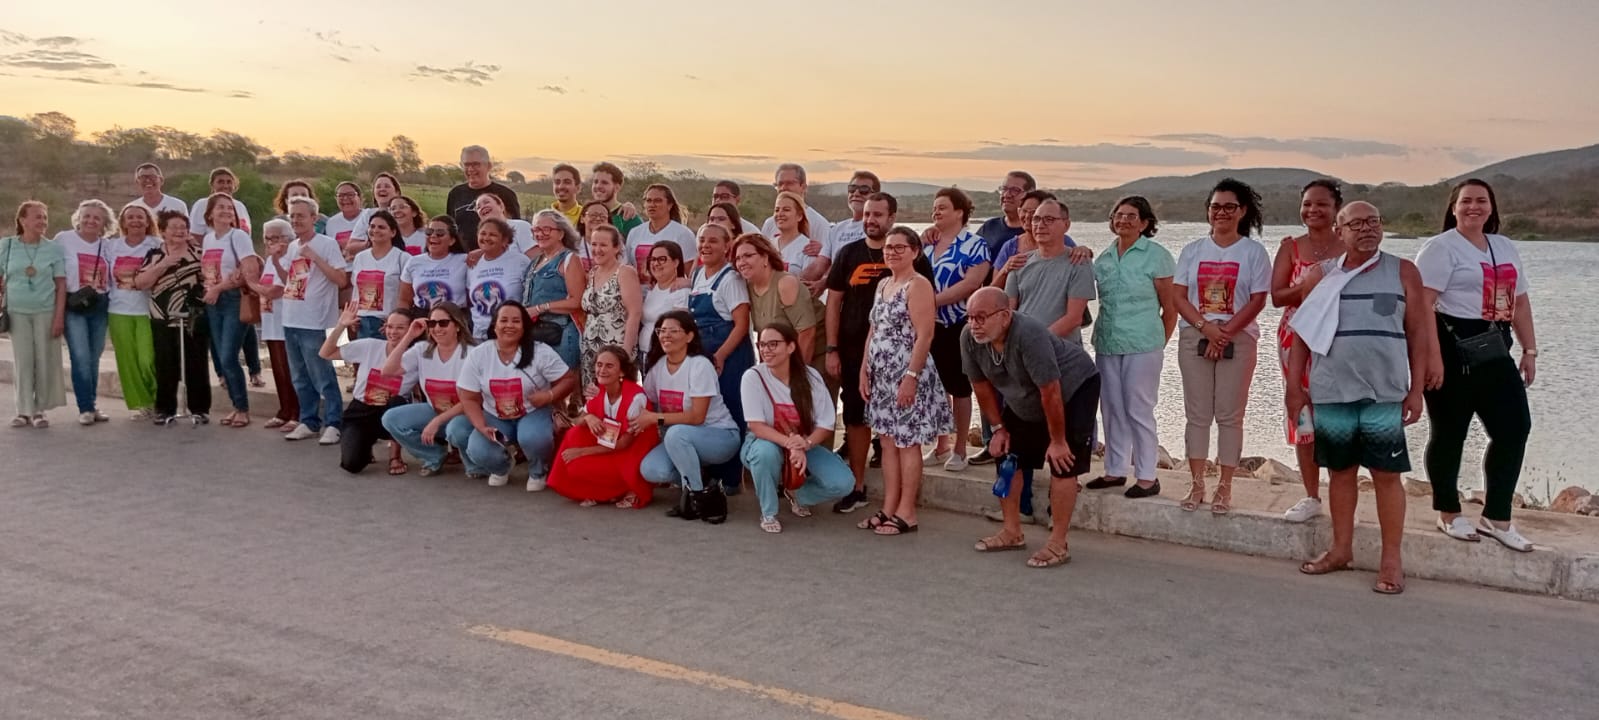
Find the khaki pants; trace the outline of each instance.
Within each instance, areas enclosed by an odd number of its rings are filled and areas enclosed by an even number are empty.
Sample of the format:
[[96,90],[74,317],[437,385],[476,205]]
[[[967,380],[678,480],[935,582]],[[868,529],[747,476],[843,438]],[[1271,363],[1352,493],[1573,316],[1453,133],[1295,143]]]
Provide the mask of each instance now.
[[12,329],[10,333],[14,355],[14,384],[17,415],[34,416],[65,404],[62,355],[63,339],[51,336],[54,312],[32,313],[11,312]]
[[1211,424],[1217,425],[1218,465],[1236,467],[1242,453],[1244,417],[1257,356],[1257,339],[1242,333],[1233,338],[1234,358],[1215,361],[1208,360],[1198,355],[1198,343],[1204,336],[1197,330],[1187,326],[1181,328],[1178,352],[1179,367],[1183,382],[1185,411],[1187,422],[1185,433],[1186,456],[1190,459],[1208,459]]

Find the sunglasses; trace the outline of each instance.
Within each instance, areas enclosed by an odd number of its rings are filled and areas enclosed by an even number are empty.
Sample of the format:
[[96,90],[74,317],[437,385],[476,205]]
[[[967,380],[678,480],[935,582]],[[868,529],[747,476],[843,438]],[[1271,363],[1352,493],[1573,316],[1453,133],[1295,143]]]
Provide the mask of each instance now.
[[870,194],[874,192],[874,190],[871,186],[865,185],[850,185],[846,188],[849,194]]
[[440,237],[447,236],[450,234],[448,230],[444,229],[433,229],[431,228],[426,230],[426,235],[430,237]]
[[439,320],[427,319],[424,322],[428,328],[442,328],[451,326],[454,321],[447,319]]

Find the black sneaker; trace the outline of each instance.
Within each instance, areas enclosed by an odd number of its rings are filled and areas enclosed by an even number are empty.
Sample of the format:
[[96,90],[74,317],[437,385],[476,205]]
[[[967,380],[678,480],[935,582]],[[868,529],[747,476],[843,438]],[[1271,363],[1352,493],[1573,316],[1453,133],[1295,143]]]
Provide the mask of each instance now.
[[995,459],[986,448],[978,454],[969,458],[968,465],[987,465],[995,463]]
[[152,418],[152,423],[157,426],[164,426],[172,421],[173,415],[169,414],[157,414]]
[[868,505],[866,496],[864,492],[859,490],[853,490],[834,504],[833,512],[842,514],[852,512],[858,509],[864,508]]

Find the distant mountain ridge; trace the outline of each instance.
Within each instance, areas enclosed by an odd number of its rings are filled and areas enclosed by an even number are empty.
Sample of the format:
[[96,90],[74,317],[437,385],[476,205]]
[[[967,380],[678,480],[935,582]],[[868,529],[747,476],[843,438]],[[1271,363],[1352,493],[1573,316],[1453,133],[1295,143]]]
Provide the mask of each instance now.
[[[925,183],[911,182],[883,182],[881,190],[897,197],[930,196],[945,186]],[[830,182],[813,186],[809,189],[822,195],[842,196],[846,194],[848,182]]]
[[1475,177],[1490,181],[1493,177],[1507,176],[1522,180],[1537,180],[1556,179],[1572,175],[1591,172],[1599,168],[1599,144],[1584,147],[1538,153],[1497,162],[1451,179],[1450,183],[1469,177]]

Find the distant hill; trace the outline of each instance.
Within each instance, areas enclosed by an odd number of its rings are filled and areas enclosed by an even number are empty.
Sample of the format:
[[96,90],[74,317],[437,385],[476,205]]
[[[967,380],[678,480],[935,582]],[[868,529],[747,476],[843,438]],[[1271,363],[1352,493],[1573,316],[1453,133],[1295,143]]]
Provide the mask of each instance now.
[[1164,176],[1139,179],[1111,189],[1118,195],[1135,194],[1150,196],[1191,197],[1204,195],[1221,179],[1231,176],[1258,189],[1270,187],[1287,186],[1297,189],[1315,179],[1333,176],[1301,168],[1250,168],[1246,169],[1221,169],[1188,176]]
[[1451,179],[1451,183],[1469,177],[1476,177],[1486,180],[1496,177],[1507,176],[1522,180],[1539,180],[1558,179],[1577,174],[1590,173],[1599,168],[1599,144],[1586,147],[1546,152],[1509,159],[1489,165]]
[[[884,182],[881,189],[897,198],[932,195],[944,186],[939,185],[911,182]],[[848,182],[833,182],[812,186],[810,190],[822,195],[841,196],[845,195]]]

